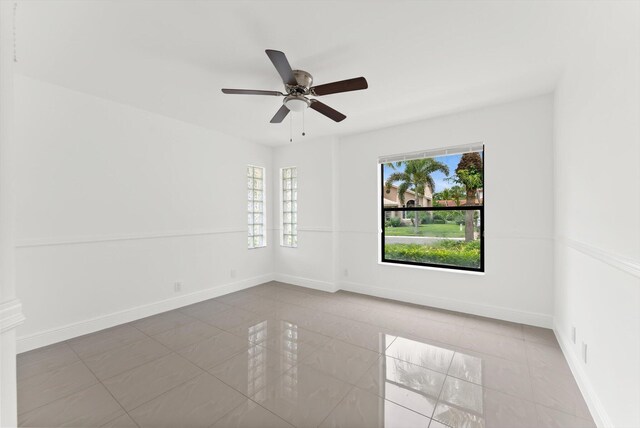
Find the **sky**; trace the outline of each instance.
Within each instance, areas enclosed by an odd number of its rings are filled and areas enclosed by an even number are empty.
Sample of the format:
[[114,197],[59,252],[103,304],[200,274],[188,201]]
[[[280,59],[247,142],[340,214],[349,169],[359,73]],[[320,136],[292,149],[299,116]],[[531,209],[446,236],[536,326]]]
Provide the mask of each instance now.
[[[456,155],[451,155],[435,157],[434,159],[448,166],[450,172],[449,177],[455,175],[455,170],[461,158],[461,153]],[[435,188],[434,192],[440,192],[445,189],[456,185],[446,180],[447,177],[443,173],[438,171],[431,175],[435,183]],[[384,180],[386,180],[390,174],[396,171],[385,165],[384,170]],[[398,168],[400,171],[404,170],[404,165]]]

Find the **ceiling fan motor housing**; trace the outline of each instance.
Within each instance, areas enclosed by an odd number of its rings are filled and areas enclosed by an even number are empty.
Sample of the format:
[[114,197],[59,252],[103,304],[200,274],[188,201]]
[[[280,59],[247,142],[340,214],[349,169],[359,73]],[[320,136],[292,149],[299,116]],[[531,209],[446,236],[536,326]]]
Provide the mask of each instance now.
[[302,70],[291,70],[297,82],[297,86],[291,85],[285,85],[287,92],[290,94],[284,98],[283,103],[290,111],[299,112],[310,106],[310,100],[304,96],[310,94],[310,87],[312,86],[313,78],[311,74]]
[[292,70],[294,76],[297,82],[297,86],[289,85],[285,85],[288,92],[292,94],[294,93],[309,94],[309,89],[312,85],[313,81],[313,78],[311,74],[303,70]]

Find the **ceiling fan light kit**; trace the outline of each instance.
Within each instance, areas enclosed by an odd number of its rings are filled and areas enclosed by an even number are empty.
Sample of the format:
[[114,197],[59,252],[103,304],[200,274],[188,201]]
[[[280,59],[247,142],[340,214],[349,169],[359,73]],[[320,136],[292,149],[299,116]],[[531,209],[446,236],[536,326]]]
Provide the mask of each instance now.
[[285,106],[291,111],[296,112],[300,112],[306,109],[311,104],[310,100],[305,97],[301,95],[290,95],[285,97],[283,101],[284,106]]
[[302,112],[308,107],[337,122],[344,120],[346,116],[323,103],[309,96],[314,97],[357,90],[368,89],[368,83],[364,77],[360,77],[316,86],[312,86],[313,78],[311,74],[303,70],[293,70],[290,65],[284,53],[276,50],[265,50],[268,56],[282,79],[286,93],[277,91],[236,89],[222,89],[222,93],[229,94],[254,95],[283,96],[283,104],[270,121],[272,123],[281,123],[290,111],[297,112]]

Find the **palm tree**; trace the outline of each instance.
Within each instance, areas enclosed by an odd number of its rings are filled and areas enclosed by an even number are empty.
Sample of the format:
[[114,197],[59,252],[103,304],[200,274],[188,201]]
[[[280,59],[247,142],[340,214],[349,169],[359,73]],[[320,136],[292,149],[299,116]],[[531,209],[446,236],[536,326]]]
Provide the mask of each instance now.
[[[437,193],[434,193],[433,197],[435,202],[442,201],[446,201],[453,200],[456,206],[460,206],[460,201],[465,195],[465,190],[460,186],[456,185],[449,188],[447,188]],[[437,204],[440,206],[448,206],[448,203],[443,204]]]
[[[482,157],[478,152],[463,154],[456,169],[456,175],[451,180],[463,186],[466,191],[466,205],[478,205],[477,192],[483,185],[483,174]],[[474,210],[466,210],[465,215],[465,241],[472,241],[474,238]]]
[[[405,193],[409,190],[413,191],[416,197],[415,206],[419,206],[419,201],[425,196],[425,192],[427,185],[432,193],[435,189],[435,183],[430,174],[439,171],[448,176],[449,170],[447,165],[431,158],[425,158],[387,164],[396,171],[389,176],[385,183],[386,193],[390,193],[390,190],[394,182],[400,182],[398,189],[398,196],[401,204],[405,205]],[[418,234],[419,224],[419,212],[415,211],[413,220],[416,235]],[[404,170],[398,169],[404,165]]]
[[454,200],[456,204],[456,206],[460,206],[460,200],[465,196],[464,189],[460,186],[456,185],[448,189],[449,190],[450,198]]

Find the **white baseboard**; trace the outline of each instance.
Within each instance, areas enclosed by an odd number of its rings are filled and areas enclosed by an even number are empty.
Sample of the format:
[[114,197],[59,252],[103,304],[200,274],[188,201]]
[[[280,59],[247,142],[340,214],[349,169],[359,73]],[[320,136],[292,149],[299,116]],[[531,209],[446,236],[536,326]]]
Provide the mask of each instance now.
[[572,343],[565,336],[561,334],[558,328],[554,325],[553,329],[560,345],[562,351],[587,405],[592,416],[598,428],[614,428],[614,424],[608,415],[602,403],[598,397],[588,377],[583,368],[578,356],[572,350]]
[[274,273],[274,280],[291,284],[299,286],[333,293],[339,290],[333,282],[317,280],[313,279],[278,273]]
[[339,288],[343,290],[411,303],[460,312],[530,325],[548,328],[553,328],[553,316],[545,314],[524,311],[520,311],[509,308],[486,305],[451,299],[411,292],[368,285],[352,282],[341,282]]
[[73,338],[160,313],[241,290],[274,280],[274,274],[266,274],[230,283],[219,285],[206,289],[139,306],[78,322],[17,338],[17,352],[20,353],[63,341]]
[[74,323],[25,336],[17,337],[17,351],[20,353],[52,344],[163,312],[251,287],[274,280],[308,288],[329,292],[335,292],[340,289],[390,299],[472,314],[549,328],[553,327],[552,317],[548,315],[520,311],[504,308],[477,304],[444,298],[350,282],[342,282],[338,285],[332,282],[278,273],[271,273],[213,287],[208,289],[186,294]]

